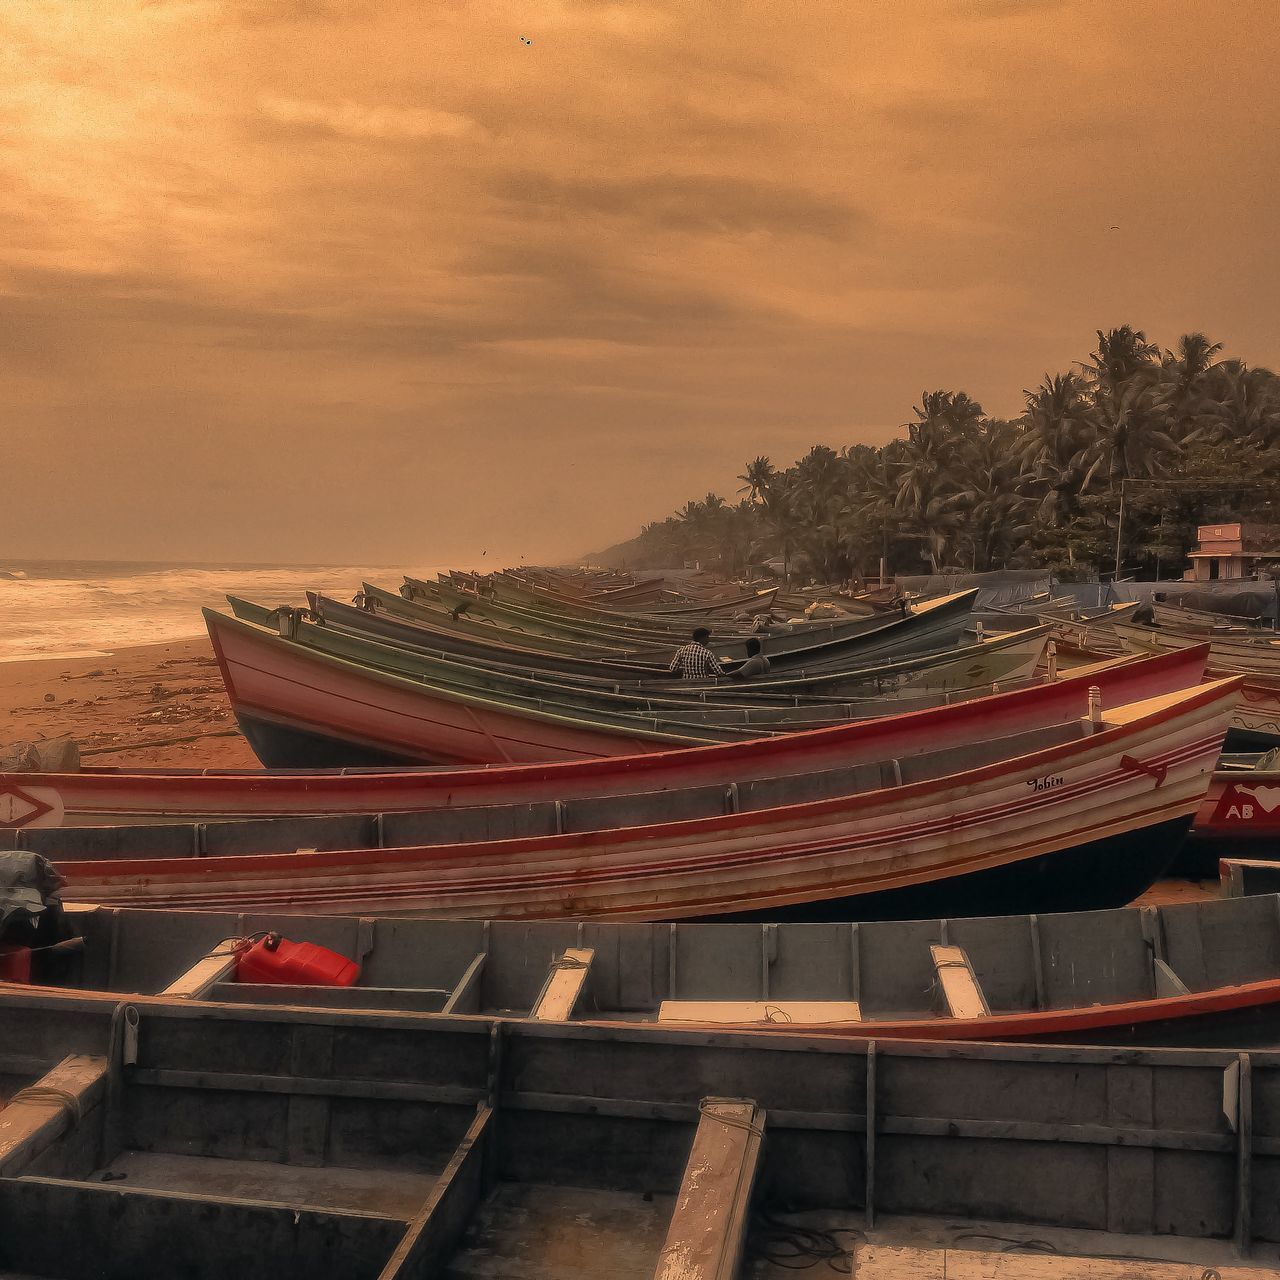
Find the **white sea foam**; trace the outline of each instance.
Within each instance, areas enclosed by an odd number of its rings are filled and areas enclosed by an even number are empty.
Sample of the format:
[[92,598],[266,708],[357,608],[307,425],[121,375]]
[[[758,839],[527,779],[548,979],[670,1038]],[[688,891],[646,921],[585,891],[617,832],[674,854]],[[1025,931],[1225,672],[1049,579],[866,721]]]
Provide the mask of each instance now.
[[120,648],[204,634],[201,607],[225,609],[228,592],[271,607],[284,603],[305,604],[306,590],[320,591],[346,601],[366,579],[396,590],[404,573],[433,578],[439,566],[230,566],[141,564],[118,562],[0,561],[0,661],[42,657],[94,656]]

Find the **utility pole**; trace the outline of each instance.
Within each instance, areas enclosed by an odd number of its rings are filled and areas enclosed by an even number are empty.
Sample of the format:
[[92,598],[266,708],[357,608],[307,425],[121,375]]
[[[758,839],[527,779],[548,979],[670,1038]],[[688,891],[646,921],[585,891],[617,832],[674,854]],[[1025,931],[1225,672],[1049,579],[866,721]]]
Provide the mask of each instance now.
[[1115,559],[1115,566],[1113,576],[1113,584],[1119,582],[1121,573],[1122,549],[1122,535],[1125,511],[1125,487],[1128,478],[1121,480],[1120,491]]

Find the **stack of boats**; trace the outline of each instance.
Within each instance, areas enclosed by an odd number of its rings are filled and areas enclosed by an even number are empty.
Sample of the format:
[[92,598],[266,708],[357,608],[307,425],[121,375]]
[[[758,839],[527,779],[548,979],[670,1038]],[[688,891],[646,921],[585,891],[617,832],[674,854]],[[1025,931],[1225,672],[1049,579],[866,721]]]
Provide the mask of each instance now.
[[[1131,628],[1116,616],[1015,618],[1001,631],[972,615],[973,590],[911,602],[884,591],[825,599],[709,578],[530,571],[361,588],[352,605],[313,594],[301,608],[234,601],[206,618],[230,700],[265,769],[0,775],[10,931],[0,955],[0,1223],[0,1270],[42,1276],[274,1275],[779,1277],[803,1260],[876,1271],[880,1215],[959,1216],[1016,1243],[1066,1229],[1101,1232],[1102,1246],[1220,1264],[1222,1244],[1262,1262],[1280,1255],[1280,900],[1268,892],[1155,908],[1126,906],[1165,872],[1189,834],[1216,853],[1241,835],[1242,794],[1267,794],[1267,774],[1220,755],[1247,677],[1222,667],[1214,636],[1152,652],[1110,652]],[[248,981],[245,956],[280,937],[346,958],[343,985],[319,985],[303,971]],[[727,678],[676,682],[669,659],[695,626],[708,626]],[[766,676],[732,678],[754,637],[771,661]],[[940,1243],[918,1236],[920,1275]]]

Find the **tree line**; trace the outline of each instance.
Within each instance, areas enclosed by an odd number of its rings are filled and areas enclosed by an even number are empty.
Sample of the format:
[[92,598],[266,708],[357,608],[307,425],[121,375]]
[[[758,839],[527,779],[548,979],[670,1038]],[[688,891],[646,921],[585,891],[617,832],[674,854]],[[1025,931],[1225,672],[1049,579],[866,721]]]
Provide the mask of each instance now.
[[1086,360],[1024,392],[1025,411],[1014,420],[991,417],[963,391],[925,391],[902,435],[881,448],[858,444],[838,449],[819,444],[784,470],[762,455],[745,464],[733,501],[711,492],[605,554],[610,562],[640,569],[696,562],[735,574],[771,558],[820,581],[876,576],[882,556],[890,575],[1044,567],[1067,579],[1109,575],[1114,570],[1121,498],[1124,502],[1122,574],[1144,576],[1180,576],[1198,524],[1230,519],[1280,521],[1280,383],[1275,372],[1221,356],[1222,346],[1192,332],[1165,351],[1128,325],[1097,333],[1098,345]]

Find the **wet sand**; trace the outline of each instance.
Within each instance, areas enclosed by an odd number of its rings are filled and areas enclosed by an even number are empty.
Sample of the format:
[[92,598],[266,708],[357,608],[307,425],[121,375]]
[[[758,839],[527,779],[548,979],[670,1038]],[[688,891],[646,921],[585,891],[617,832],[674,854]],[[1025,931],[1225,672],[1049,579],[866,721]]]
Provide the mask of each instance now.
[[258,761],[237,729],[207,636],[121,649],[96,657],[44,658],[0,663],[0,743],[68,735],[79,743],[84,764],[187,767],[257,767]]

